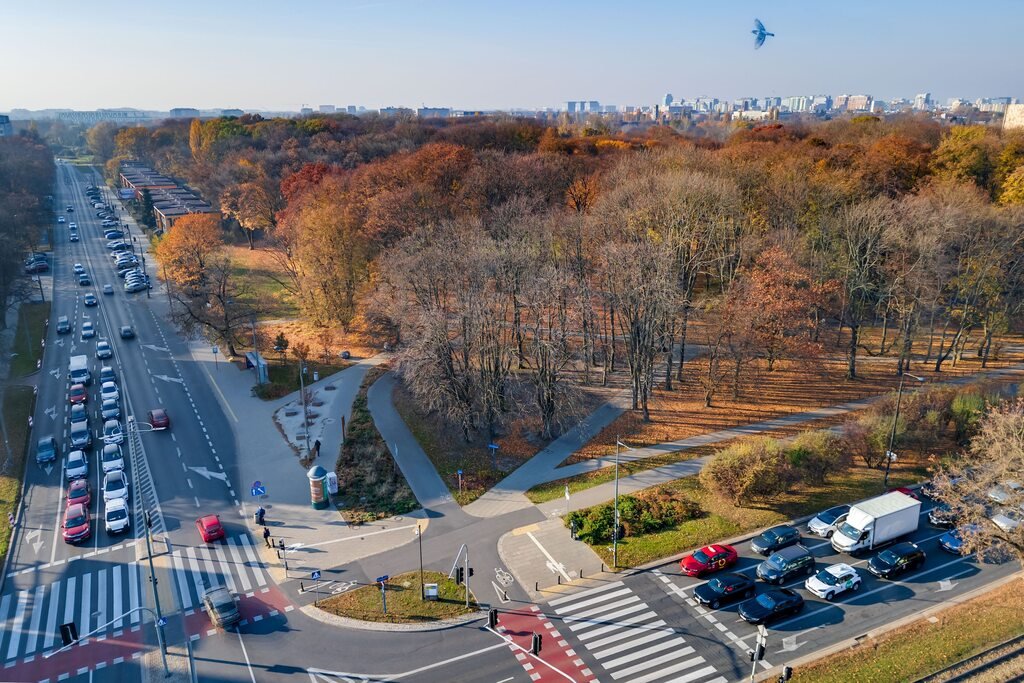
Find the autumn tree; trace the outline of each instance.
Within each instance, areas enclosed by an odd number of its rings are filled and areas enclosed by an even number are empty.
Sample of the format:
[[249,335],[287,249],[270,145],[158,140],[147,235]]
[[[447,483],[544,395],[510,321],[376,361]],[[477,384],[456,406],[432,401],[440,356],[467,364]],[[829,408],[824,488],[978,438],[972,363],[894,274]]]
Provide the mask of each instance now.
[[237,221],[247,238],[250,250],[255,249],[254,236],[257,231],[270,231],[277,225],[277,213],[283,208],[283,202],[278,185],[264,175],[254,179],[248,180],[226,190],[221,196],[221,206],[224,213]]
[[997,150],[995,141],[985,126],[953,126],[943,137],[933,156],[932,165],[934,174],[940,179],[971,182],[988,192],[992,190]]

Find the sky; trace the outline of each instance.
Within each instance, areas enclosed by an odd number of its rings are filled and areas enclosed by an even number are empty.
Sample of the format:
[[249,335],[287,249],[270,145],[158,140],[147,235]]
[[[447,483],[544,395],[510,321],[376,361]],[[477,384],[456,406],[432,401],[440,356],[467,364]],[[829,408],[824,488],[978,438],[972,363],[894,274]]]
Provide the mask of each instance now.
[[[653,104],[670,92],[678,98],[858,93],[888,99],[930,91],[936,99],[1012,96],[1024,99],[1024,0],[998,0],[970,3],[947,0],[787,0],[765,1],[557,0],[188,0],[120,3],[48,0],[5,4],[0,15],[0,110],[55,108],[89,109],[119,107],[164,110],[174,107],[298,110],[302,105],[433,106],[472,109],[564,107],[566,100],[593,100],[621,106]],[[761,50],[753,50],[752,22],[756,16],[775,34]]]

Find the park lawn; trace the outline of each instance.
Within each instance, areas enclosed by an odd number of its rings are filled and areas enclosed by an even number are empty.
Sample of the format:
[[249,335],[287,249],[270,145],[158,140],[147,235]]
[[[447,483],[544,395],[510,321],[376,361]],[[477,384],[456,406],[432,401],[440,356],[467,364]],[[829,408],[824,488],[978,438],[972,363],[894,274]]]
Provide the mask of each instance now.
[[[698,477],[688,477],[651,489],[652,492],[666,492],[675,497],[688,497],[697,502],[706,515],[658,532],[621,539],[618,544],[619,567],[636,567],[708,544],[815,513],[832,505],[863,499],[883,492],[881,472],[861,465],[831,479],[823,486],[800,485],[774,500],[741,508],[702,487]],[[894,468],[890,476],[890,487],[915,484],[925,476],[924,470],[903,466]],[[592,544],[593,550],[610,566],[612,562],[611,544]]]
[[41,343],[46,333],[46,323],[50,313],[51,304],[47,301],[22,304],[19,308],[17,327],[14,338],[13,353],[15,354],[11,360],[10,377],[14,379],[24,377],[36,371],[38,362],[42,355],[43,349]]
[[[301,385],[299,378],[299,361],[290,358],[283,361],[271,357],[263,356],[267,362],[269,383],[256,388],[256,396],[264,400],[275,400],[301,389]],[[314,372],[322,380],[334,374],[351,366],[353,362],[332,358],[327,362],[321,362],[311,359],[307,361],[307,371],[305,382],[307,387],[313,382]]]
[[424,583],[438,583],[438,600],[421,600],[421,587],[418,570],[391,577],[386,586],[387,614],[383,614],[383,602],[379,584],[370,584],[318,602],[321,610],[340,616],[367,621],[394,623],[425,623],[447,619],[475,612],[479,608],[471,591],[469,609],[465,604],[465,587],[457,584],[443,573],[432,571],[424,571]]
[[231,258],[233,268],[232,274],[236,281],[246,293],[245,300],[258,306],[260,320],[290,319],[297,318],[300,314],[298,303],[293,295],[285,289],[280,282],[287,282],[289,277],[283,268],[267,250],[261,249],[250,250],[247,245],[225,246]]
[[848,683],[882,681],[910,681],[928,675],[1016,636],[1024,631],[1024,580],[1020,579],[966,602],[946,609],[936,615],[939,621],[935,624],[923,619],[885,634],[880,637],[795,670],[793,679],[818,683]]
[[3,566],[9,546],[12,531],[7,522],[7,515],[17,509],[22,489],[22,483],[26,456],[29,449],[28,439],[29,435],[28,420],[33,413],[35,400],[32,386],[9,385],[2,389],[3,400],[2,405],[3,419],[12,453],[6,454],[0,443],[0,489],[0,566]]

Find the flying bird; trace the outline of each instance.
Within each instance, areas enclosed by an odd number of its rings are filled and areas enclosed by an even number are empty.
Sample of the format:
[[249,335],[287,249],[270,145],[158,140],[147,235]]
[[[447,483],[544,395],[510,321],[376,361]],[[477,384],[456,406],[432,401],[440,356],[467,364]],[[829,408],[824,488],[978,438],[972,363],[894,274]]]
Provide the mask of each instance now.
[[767,31],[765,27],[760,20],[755,18],[754,24],[755,28],[750,32],[755,35],[755,49],[759,48],[764,44],[767,37],[774,37],[775,34]]

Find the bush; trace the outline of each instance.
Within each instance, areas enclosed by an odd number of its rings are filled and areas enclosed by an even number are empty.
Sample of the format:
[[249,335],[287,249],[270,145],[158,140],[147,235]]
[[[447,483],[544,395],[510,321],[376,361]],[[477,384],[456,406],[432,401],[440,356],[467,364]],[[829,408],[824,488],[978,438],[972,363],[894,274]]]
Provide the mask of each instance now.
[[[633,537],[656,532],[673,527],[683,522],[701,517],[705,514],[696,502],[686,497],[675,497],[666,491],[652,491],[633,496],[624,496],[619,499],[620,537]],[[577,537],[591,544],[611,543],[614,520],[614,504],[603,504],[591,508],[570,513],[566,522],[576,525]]]
[[804,431],[794,439],[786,452],[787,459],[802,481],[815,485],[823,484],[830,475],[845,471],[851,466],[852,455],[846,448],[843,440],[830,430]]
[[951,413],[955,428],[955,436],[958,444],[966,444],[970,438],[976,431],[981,418],[985,409],[985,401],[980,393],[972,391],[957,394],[953,399],[951,405]]
[[742,441],[721,450],[705,465],[700,474],[701,483],[707,488],[715,491],[731,499],[738,506],[757,500],[767,500],[787,491],[795,480],[795,473],[778,442],[770,438],[757,438]]
[[[892,414],[867,413],[858,416],[855,420],[848,422],[844,425],[841,437],[846,452],[857,455],[864,461],[865,465],[871,468],[878,468],[885,464],[885,454],[887,450],[893,426]],[[906,422],[901,414],[897,424],[896,435],[897,440],[906,433]]]

